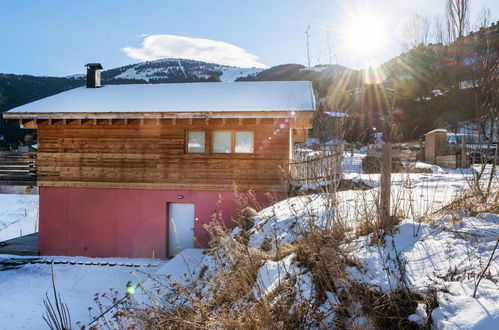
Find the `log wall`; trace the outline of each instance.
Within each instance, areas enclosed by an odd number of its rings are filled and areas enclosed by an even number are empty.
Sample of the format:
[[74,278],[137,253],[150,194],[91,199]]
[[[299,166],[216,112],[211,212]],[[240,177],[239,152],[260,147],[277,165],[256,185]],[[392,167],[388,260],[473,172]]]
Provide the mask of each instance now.
[[[291,126],[297,122],[289,119],[245,118],[241,119],[104,119],[43,121],[37,122],[38,138],[38,186],[119,188],[195,189],[200,190],[234,190],[277,191],[285,191],[283,177],[290,155]],[[211,153],[211,132],[217,130],[254,131],[254,154],[219,154]],[[189,130],[206,132],[206,153],[186,153],[186,135]]]

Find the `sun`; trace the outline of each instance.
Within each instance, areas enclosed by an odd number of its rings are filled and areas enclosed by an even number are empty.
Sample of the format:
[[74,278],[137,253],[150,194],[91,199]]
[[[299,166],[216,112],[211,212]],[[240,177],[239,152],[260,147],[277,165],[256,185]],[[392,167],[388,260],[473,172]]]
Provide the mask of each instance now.
[[380,13],[372,12],[364,12],[362,13],[352,13],[347,16],[339,29],[340,35],[340,40],[342,51],[344,55],[353,58],[364,67],[377,65],[389,47],[389,41],[390,32],[385,20]]
[[384,28],[383,23],[375,18],[368,15],[363,15],[358,17],[345,26],[345,32],[347,39],[347,46],[353,51],[357,51],[366,54],[373,52],[377,52],[383,49],[387,42],[386,38],[387,32]]

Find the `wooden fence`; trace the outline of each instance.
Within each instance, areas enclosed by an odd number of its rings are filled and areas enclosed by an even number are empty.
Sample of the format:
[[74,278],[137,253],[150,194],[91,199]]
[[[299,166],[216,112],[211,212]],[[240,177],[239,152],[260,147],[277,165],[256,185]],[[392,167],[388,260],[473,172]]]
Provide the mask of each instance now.
[[333,181],[342,178],[343,148],[341,145],[332,147],[322,148],[322,150],[303,152],[295,151],[293,159],[289,161],[290,171],[290,184],[293,186],[299,186],[328,181]]
[[36,173],[36,153],[34,152],[27,153],[5,152],[0,152],[0,185],[9,185],[32,186],[36,185],[37,178]]

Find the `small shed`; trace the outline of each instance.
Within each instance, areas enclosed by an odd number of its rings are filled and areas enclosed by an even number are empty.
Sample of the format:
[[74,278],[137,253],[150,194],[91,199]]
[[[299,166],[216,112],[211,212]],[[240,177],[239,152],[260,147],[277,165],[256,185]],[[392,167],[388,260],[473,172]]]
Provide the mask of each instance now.
[[447,130],[443,129],[436,129],[425,134],[425,162],[433,164],[436,164],[437,156],[444,155],[448,149]]

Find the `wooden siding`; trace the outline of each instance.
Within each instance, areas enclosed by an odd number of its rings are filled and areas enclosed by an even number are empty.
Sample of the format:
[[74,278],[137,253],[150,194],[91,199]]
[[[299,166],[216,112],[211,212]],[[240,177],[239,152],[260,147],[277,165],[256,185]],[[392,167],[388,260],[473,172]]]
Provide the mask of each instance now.
[[[284,191],[283,174],[290,156],[290,127],[305,127],[309,125],[309,119],[247,119],[165,119],[99,120],[45,121],[36,123],[38,134],[38,182],[39,186],[179,189],[214,190],[245,190],[251,189],[257,191]],[[211,132],[215,130],[254,131],[254,153],[250,154],[211,154]],[[186,132],[190,130],[206,131],[206,153],[187,153],[185,149]]]
[[0,185],[32,186],[36,185],[36,153],[0,152]]

